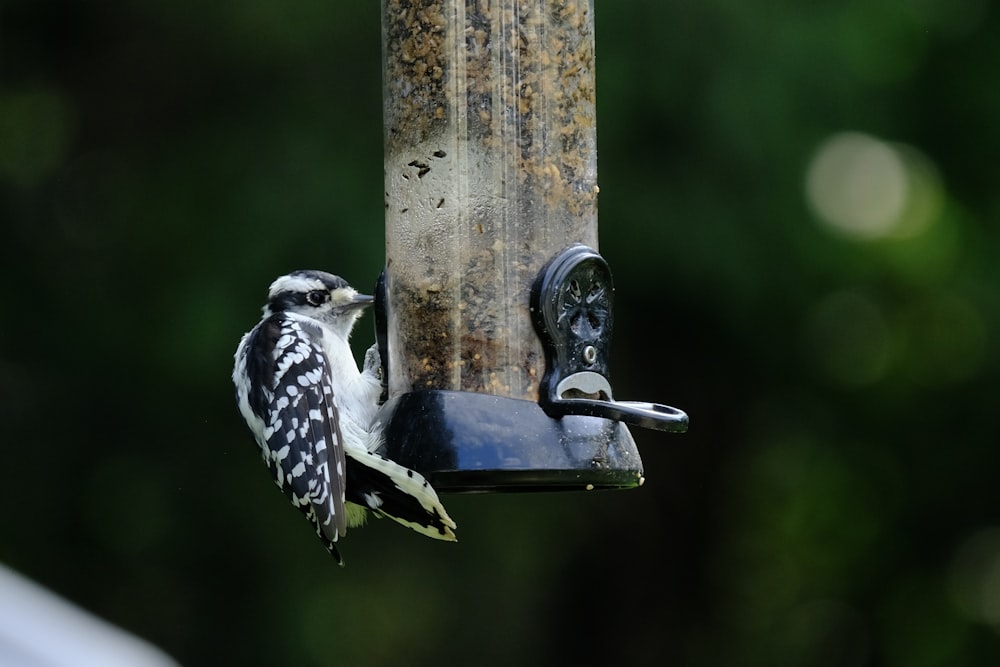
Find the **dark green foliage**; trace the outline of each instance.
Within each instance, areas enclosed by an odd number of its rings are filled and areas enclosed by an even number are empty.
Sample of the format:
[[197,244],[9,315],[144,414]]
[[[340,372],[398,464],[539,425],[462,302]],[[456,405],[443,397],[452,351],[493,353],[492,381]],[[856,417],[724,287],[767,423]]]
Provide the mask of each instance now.
[[[692,416],[687,435],[634,431],[646,469],[646,486],[629,492],[443,497],[459,527],[459,544],[433,543],[382,520],[350,533],[341,571],[272,484],[237,414],[228,374],[238,337],[256,322],[270,279],[295,268],[332,269],[360,288],[373,284],[384,258],[379,3],[8,0],[0,4],[0,261],[6,295],[0,340],[0,502],[0,561],[165,649],[186,665],[752,665],[925,667],[1000,664],[998,434],[1000,302],[998,16],[986,2],[596,2],[601,247],[617,283],[612,369],[617,397],[675,404]],[[838,136],[905,165],[905,224],[889,235],[843,231],[810,202],[807,181],[823,143]],[[873,186],[876,204],[893,192],[883,170],[857,187]],[[372,339],[369,315],[356,330],[360,350]]]

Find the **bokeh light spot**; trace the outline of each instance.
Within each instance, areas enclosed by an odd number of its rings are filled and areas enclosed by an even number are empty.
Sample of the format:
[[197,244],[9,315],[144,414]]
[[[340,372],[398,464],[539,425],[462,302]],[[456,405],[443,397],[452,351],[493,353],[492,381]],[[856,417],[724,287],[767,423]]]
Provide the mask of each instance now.
[[854,132],[837,133],[824,141],[816,151],[807,169],[806,194],[809,203],[821,221],[836,231],[860,240],[871,240],[889,237],[902,238],[915,236],[925,231],[940,213],[943,195],[939,177],[932,163],[916,149],[908,146],[891,144],[866,134]]
[[1000,527],[989,527],[981,530],[970,537],[958,547],[952,562],[949,575],[951,596],[957,607],[970,619],[993,626],[1000,632]]
[[892,352],[890,329],[880,306],[866,295],[853,291],[841,291],[828,296],[812,307],[806,317],[803,334],[807,357],[826,375],[837,383],[849,386],[862,386],[871,384],[881,379],[889,368]]
[[56,90],[40,89],[31,91],[0,93],[0,179],[6,179],[19,186],[28,187],[34,186],[54,171],[64,160],[71,141],[74,117],[69,100]]
[[929,385],[966,380],[980,372],[986,347],[987,327],[979,308],[971,301],[958,293],[944,291],[929,295],[913,304],[902,313],[903,328],[905,332],[905,367],[915,378]]

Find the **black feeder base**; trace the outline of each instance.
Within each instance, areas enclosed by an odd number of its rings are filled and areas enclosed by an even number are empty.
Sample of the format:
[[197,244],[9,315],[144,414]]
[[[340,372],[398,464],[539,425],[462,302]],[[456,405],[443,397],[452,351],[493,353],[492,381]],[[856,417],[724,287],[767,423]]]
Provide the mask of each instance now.
[[548,416],[538,404],[531,401],[462,391],[426,390],[403,394],[382,405],[378,420],[385,428],[386,443],[380,453],[402,465],[420,472],[438,491],[470,493],[479,492],[583,490],[635,488],[643,483],[643,468],[636,445],[626,425],[622,422],[599,417],[571,415],[555,418]]
[[[438,389],[414,391],[396,396],[381,406],[377,421],[384,427],[385,443],[379,453],[422,474],[440,491],[472,492],[582,490],[635,488],[643,483],[642,461],[627,425],[682,433],[687,427],[687,415],[678,409],[654,403],[614,400],[608,378],[608,356],[612,322],[613,284],[609,266],[595,250],[576,244],[553,257],[542,270],[531,292],[530,311],[545,353],[546,369],[539,387],[539,401],[535,401],[471,392]],[[376,288],[376,330],[381,360],[388,359],[384,272]],[[383,365],[382,377],[389,377],[388,369]]]

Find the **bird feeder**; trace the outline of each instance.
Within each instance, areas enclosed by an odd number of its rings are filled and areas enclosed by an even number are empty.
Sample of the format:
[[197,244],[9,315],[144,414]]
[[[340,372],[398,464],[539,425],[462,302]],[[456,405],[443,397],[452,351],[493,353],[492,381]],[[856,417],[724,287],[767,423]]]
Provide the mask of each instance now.
[[376,325],[383,361],[384,403],[379,416],[386,433],[385,455],[424,474],[441,491],[479,491],[634,487],[643,481],[642,464],[628,424],[668,431],[685,431],[688,417],[680,410],[653,403],[615,401],[612,395],[608,359],[614,293],[610,269],[598,252],[593,0],[382,0],[384,78],[386,267],[377,292]]

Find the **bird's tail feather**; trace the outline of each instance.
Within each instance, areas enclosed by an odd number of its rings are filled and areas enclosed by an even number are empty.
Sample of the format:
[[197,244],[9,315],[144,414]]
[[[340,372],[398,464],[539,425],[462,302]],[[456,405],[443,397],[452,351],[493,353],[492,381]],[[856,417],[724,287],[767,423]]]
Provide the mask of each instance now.
[[386,516],[420,533],[432,538],[449,541],[458,541],[454,531],[458,527],[448,514],[433,488],[422,475],[375,453],[348,450],[346,464],[346,486],[347,500],[370,509],[378,515]]

